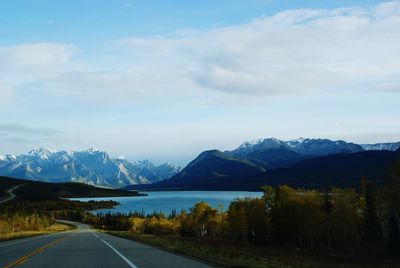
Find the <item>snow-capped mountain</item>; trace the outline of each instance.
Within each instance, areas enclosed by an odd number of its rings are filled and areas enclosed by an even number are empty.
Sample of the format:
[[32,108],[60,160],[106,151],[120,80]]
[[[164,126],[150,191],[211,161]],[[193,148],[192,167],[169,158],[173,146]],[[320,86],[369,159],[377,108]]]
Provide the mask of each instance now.
[[10,155],[0,156],[0,175],[41,181],[54,182],[61,182],[70,181],[81,182],[94,185],[99,185],[113,187],[119,187],[132,184],[142,184],[155,182],[169,178],[178,173],[180,169],[167,163],[157,167],[148,160],[133,162],[120,158],[115,159],[110,157],[106,152],[92,148],[85,151],[76,151],[72,152],[62,151],[56,151],[46,148],[41,147],[32,150],[26,154],[18,155]]
[[400,147],[400,142],[397,142],[393,143],[385,143],[367,144],[362,144],[360,145],[364,148],[363,149],[368,151],[371,150],[380,150],[395,151],[399,149]]
[[271,149],[288,148],[290,147],[283,141],[279,140],[275,138],[268,138],[266,139],[260,139],[253,141],[246,142],[242,143],[239,147],[232,151],[228,152],[232,155],[237,156],[246,156],[251,153],[255,151],[262,151]]
[[346,142],[342,140],[337,140],[335,141],[327,139],[318,139],[302,138],[297,139],[285,142],[290,148],[296,152],[301,154],[322,156],[331,154],[342,153],[351,153],[360,152],[364,150],[360,145],[354,143]]
[[269,150],[275,150],[279,149],[290,150],[299,154],[306,155],[321,156],[340,153],[352,153],[373,150],[382,150],[395,151],[400,148],[400,142],[369,144],[361,144],[361,145],[341,140],[318,139],[306,138],[301,138],[287,141],[283,141],[275,138],[268,138],[249,142],[245,142],[235,149],[231,151],[225,152],[231,155],[241,157],[246,157],[255,153],[256,152],[261,152]]
[[360,145],[343,141],[342,140],[334,141],[327,139],[319,139],[301,138],[293,140],[288,141],[284,141],[273,138],[268,138],[266,139],[260,139],[256,141],[252,142],[245,142],[237,148],[229,153],[234,155],[243,157],[257,151],[262,151],[274,149],[285,149],[293,151],[300,154],[307,155],[311,155],[320,156],[339,153],[348,153],[359,152],[365,150]]

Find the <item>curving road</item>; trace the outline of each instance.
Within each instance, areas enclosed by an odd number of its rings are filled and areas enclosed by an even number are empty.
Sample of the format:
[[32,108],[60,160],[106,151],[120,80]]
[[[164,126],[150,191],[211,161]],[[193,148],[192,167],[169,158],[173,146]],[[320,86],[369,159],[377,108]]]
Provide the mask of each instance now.
[[23,185],[18,185],[13,187],[13,188],[8,189],[7,192],[9,196],[9,197],[6,198],[2,200],[0,200],[0,204],[3,203],[5,203],[14,199],[17,196],[14,193],[15,190],[24,185],[22,184]]
[[146,267],[150,268],[154,267],[199,268],[211,267],[205,264],[189,258],[173,254],[160,249],[130,240],[113,236],[93,230],[87,225],[79,223],[67,222],[76,225],[77,229],[72,231],[23,239],[0,243],[0,267],[55,267],[59,268],[68,267],[81,268],[100,267]]

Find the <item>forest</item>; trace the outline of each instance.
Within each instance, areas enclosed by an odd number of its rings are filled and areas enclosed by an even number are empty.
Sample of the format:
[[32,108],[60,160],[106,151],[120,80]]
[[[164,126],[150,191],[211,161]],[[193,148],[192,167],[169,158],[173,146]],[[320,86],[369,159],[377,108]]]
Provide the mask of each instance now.
[[60,215],[89,223],[101,229],[112,230],[120,230],[143,234],[153,234],[159,236],[176,235],[184,237],[209,238],[218,238],[230,241],[240,241],[269,246],[270,245],[320,253],[389,255],[393,257],[399,257],[400,249],[400,199],[398,194],[400,189],[399,183],[393,183],[389,187],[372,190],[364,181],[361,190],[333,188],[324,192],[316,190],[296,189],[286,186],[281,186],[274,188],[267,186],[263,187],[263,198],[252,198],[238,199],[232,202],[227,211],[210,207],[207,203],[201,202],[197,203],[187,212],[174,213],[167,215],[156,213],[149,215],[144,215],[140,213],[133,213],[129,215],[119,214],[101,214],[83,213],[79,215]]
[[39,232],[47,229],[54,224],[59,217],[58,215],[64,213],[81,215],[83,213],[97,209],[104,208],[110,208],[116,205],[117,203],[113,201],[94,201],[84,202],[64,200],[58,200],[35,201],[27,200],[20,200],[0,205],[0,242],[3,237],[16,236],[23,232]]

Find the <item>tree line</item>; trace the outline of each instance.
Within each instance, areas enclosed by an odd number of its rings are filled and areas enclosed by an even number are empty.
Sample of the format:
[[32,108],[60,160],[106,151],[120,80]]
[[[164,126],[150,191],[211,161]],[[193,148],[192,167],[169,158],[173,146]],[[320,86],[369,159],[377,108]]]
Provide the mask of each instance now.
[[32,214],[17,213],[19,214],[5,215],[7,214],[0,215],[0,234],[7,234],[16,232],[27,231],[40,231],[44,230],[50,226],[54,223],[54,218],[46,215],[34,213]]
[[63,200],[32,201],[20,200],[15,202],[9,202],[0,206],[0,234],[7,234],[25,231],[42,231],[54,224],[55,220],[60,218],[60,216],[65,214],[72,215],[82,215],[87,211],[102,208],[111,208],[119,203],[112,201],[94,201],[84,202]]
[[319,253],[364,254],[388,254],[394,257],[399,257],[400,251],[400,183],[393,183],[386,188],[375,189],[362,181],[361,190],[333,188],[328,191],[301,189],[295,189],[288,186],[281,186],[274,188],[267,186],[262,188],[264,194],[262,198],[247,198],[234,200],[226,211],[212,207],[204,202],[197,203],[188,211],[166,215],[159,213],[148,215],[138,212],[127,215],[108,213],[104,214],[82,213],[74,218],[107,230],[121,230],[144,234],[152,234],[161,236],[170,235],[176,235],[184,237],[211,238],[217,238],[232,241],[240,241],[269,246],[275,246]]

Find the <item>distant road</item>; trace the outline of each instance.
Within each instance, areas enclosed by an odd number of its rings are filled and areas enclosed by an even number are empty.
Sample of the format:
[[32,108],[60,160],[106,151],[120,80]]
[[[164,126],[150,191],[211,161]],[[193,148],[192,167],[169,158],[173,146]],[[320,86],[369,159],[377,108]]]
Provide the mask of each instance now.
[[76,225],[77,229],[72,231],[17,240],[0,243],[0,267],[54,267],[58,268],[71,267],[83,267],[87,268],[94,267],[129,267],[133,268],[137,267],[152,268],[166,267],[177,268],[204,268],[209,266],[198,261],[130,240],[113,236],[93,230],[86,224],[67,222]]
[[23,184],[21,185],[14,186],[14,187],[7,190],[5,191],[8,193],[9,197],[5,198],[7,199],[0,200],[0,204],[3,203],[5,203],[12,200],[16,197],[14,193],[15,190],[22,186],[23,186]]

